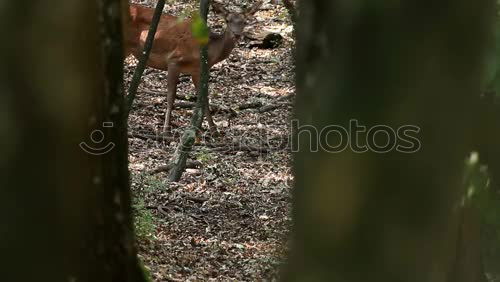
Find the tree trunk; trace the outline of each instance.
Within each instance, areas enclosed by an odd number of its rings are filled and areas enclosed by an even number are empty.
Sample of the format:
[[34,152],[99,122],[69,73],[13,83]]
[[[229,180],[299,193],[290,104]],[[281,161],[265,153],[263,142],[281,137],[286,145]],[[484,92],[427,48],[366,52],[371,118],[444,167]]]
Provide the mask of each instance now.
[[[466,0],[444,1],[360,1],[356,2],[311,0],[301,1],[297,48],[298,90],[296,108],[294,169],[296,177],[294,200],[294,240],[292,254],[285,276],[286,281],[402,282],[451,282],[455,274],[460,234],[460,208],[463,162],[466,155],[473,148],[471,115],[475,115],[485,43],[495,1],[481,0],[472,5]],[[411,129],[411,140],[402,137],[403,129]],[[337,144],[344,148],[334,150]]]
[[[180,180],[185,170],[188,157],[192,150],[193,145],[194,145],[197,133],[202,127],[203,118],[209,110],[209,101],[208,97],[209,91],[209,78],[210,72],[208,64],[208,45],[206,44],[200,46],[200,80],[199,87],[197,87],[197,99],[196,106],[193,110],[191,122],[189,127],[185,129],[179,144],[170,161],[171,169],[168,176],[169,181],[176,182]],[[210,2],[210,0],[200,0],[200,17],[206,26]]]
[[120,10],[120,0],[78,1],[55,0],[30,2],[8,1],[0,4],[0,23],[4,32],[0,56],[0,132],[3,141],[0,147],[0,204],[2,208],[0,233],[1,265],[1,281],[145,281],[137,260],[132,227],[127,162],[127,140],[122,81],[122,60]]
[[475,209],[471,207],[467,206],[462,208],[460,219],[460,223],[458,231],[459,233],[459,239],[457,243],[457,251],[456,260],[454,266],[454,270],[449,281],[450,282],[487,282],[482,262],[481,251],[481,230],[480,221]]
[[[136,67],[131,81],[127,98],[127,119],[130,112],[137,93],[138,88],[140,84],[143,73],[146,67],[153,44],[158,25],[165,5],[165,0],[158,0],[156,5],[155,10],[144,46],[139,62]],[[127,19],[130,16],[126,15]],[[126,6],[128,9],[128,5],[123,5]],[[127,13],[129,12],[127,8]]]

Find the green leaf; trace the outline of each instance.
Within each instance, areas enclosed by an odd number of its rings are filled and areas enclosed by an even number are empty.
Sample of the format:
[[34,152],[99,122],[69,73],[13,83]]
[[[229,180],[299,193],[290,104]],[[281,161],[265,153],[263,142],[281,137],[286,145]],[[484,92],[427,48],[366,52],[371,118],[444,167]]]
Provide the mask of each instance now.
[[199,14],[195,14],[195,16],[193,16],[192,24],[191,28],[193,36],[196,39],[200,45],[204,45],[208,44],[209,38],[209,28],[200,16]]

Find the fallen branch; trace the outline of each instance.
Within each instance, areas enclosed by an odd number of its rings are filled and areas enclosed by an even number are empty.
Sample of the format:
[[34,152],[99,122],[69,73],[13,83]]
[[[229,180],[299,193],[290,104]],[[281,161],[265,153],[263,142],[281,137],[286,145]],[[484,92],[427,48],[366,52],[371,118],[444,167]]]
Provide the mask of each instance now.
[[[151,90],[142,90],[141,92],[148,95],[161,96],[167,97],[166,96],[166,92]],[[176,94],[176,99],[178,99],[186,101],[196,101],[196,96],[189,95]]]
[[[191,109],[197,106],[195,102],[184,101],[174,102],[174,108]],[[213,105],[212,108],[214,107]]]
[[270,148],[268,147],[262,147],[251,145],[246,145],[242,143],[244,142],[235,142],[231,143],[210,143],[200,144],[203,146],[210,148],[214,151],[223,152],[232,152],[236,151],[249,152],[253,152],[266,153],[270,152]]
[[263,106],[263,103],[259,101],[255,101],[257,102],[251,102],[242,104],[238,106],[238,110],[244,110],[248,109],[259,108]]
[[[227,143],[196,143],[192,146],[202,147],[206,147],[211,149],[217,152],[236,152],[234,151],[251,152],[268,153],[270,152],[284,149],[288,147],[290,141],[288,136],[280,136],[271,139],[268,141],[274,141],[279,142],[280,146],[274,148],[267,146],[245,145],[243,140],[239,142]],[[128,136],[130,138],[136,138],[144,140],[148,140],[148,139],[161,142],[167,142],[169,143],[175,141],[176,139],[172,137],[149,134],[129,133]],[[172,164],[167,164],[156,169],[151,172],[153,173],[166,172],[170,170]],[[187,168],[199,168],[201,165],[201,163],[197,161],[188,161]]]
[[199,197],[191,196],[187,196],[186,199],[190,201],[194,201],[193,202],[204,204],[203,203],[209,200],[209,198],[205,197]]
[[153,140],[163,142],[167,142],[169,143],[175,141],[175,138],[167,136],[156,135],[148,134],[133,133],[129,133],[128,136],[130,138],[136,138],[144,140]]
[[288,106],[293,107],[293,104],[290,102],[280,102],[282,103],[272,104],[266,105],[258,109],[257,112],[262,113],[271,111],[281,107]]
[[[264,105],[261,101],[255,101],[238,105],[236,109],[240,111],[253,109],[257,109],[258,112],[265,112],[273,110],[280,107],[284,105],[289,106],[293,106],[292,102],[286,103]],[[191,102],[197,97],[193,96],[180,95],[178,93],[175,97],[183,101],[175,102],[174,108],[188,109],[192,109],[196,106],[196,102]],[[212,113],[229,113],[235,115],[236,113],[233,109],[215,104],[211,104],[210,107]],[[142,93],[151,94],[149,95],[165,96],[165,93],[159,91],[149,90],[143,90]],[[290,99],[294,98],[296,94],[291,94],[283,96],[276,99],[276,102],[283,102]]]
[[295,96],[295,94],[287,94],[289,95],[282,96],[278,98],[277,99],[278,102],[283,101],[294,98]]
[[[173,166],[172,164],[168,164],[156,168],[149,173],[152,174],[157,174],[163,172],[169,173]],[[194,160],[192,161],[187,161],[186,164],[186,168],[193,169],[199,168],[203,165],[202,164],[200,161]]]
[[[212,104],[210,106],[210,112],[213,113],[221,113],[236,114],[234,110],[233,109],[218,105]],[[180,102],[175,102],[174,107],[174,108],[191,109],[195,108],[196,107],[196,103],[195,102],[183,101],[178,101]]]
[[265,153],[269,153],[269,148],[265,147],[260,147],[244,145],[233,145],[235,146],[219,147],[212,148],[213,151],[226,152],[232,152],[236,151],[245,152],[250,152]]
[[[293,106],[292,102],[283,102],[275,104],[271,104],[265,105],[261,102],[251,102],[249,103],[241,104],[236,108],[241,111],[244,110],[254,110],[261,113],[271,111],[280,107],[287,106]],[[236,112],[230,108],[225,107],[217,105],[211,104],[211,113],[223,113],[236,114]],[[196,103],[192,102],[184,101],[176,102],[174,106],[175,108],[190,109],[196,107]]]
[[[194,143],[193,146],[200,147],[206,147],[216,152],[247,152],[268,153],[290,148],[290,136],[278,136],[267,140],[267,142],[277,143],[280,145],[275,147],[269,146],[246,145],[245,140],[229,143]],[[168,136],[164,136],[152,134],[130,133],[128,135],[129,138],[137,138],[143,140],[151,140],[169,143],[174,142],[176,138]],[[156,174],[162,172],[168,172],[171,168],[171,164],[166,164],[168,165],[161,166],[152,171],[151,174]],[[187,168],[199,168],[202,164],[198,161],[187,161]]]

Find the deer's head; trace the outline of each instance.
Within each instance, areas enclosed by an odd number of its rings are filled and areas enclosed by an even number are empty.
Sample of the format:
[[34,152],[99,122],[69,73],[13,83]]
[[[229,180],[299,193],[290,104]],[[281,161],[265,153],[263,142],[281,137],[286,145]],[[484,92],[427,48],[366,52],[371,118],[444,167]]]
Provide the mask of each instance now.
[[228,28],[233,34],[238,36],[242,35],[244,29],[250,20],[253,16],[259,9],[263,2],[264,1],[260,0],[253,5],[249,8],[241,12],[231,12],[226,9],[223,4],[218,3],[212,0],[212,7],[215,12],[219,15],[223,16],[226,22]]

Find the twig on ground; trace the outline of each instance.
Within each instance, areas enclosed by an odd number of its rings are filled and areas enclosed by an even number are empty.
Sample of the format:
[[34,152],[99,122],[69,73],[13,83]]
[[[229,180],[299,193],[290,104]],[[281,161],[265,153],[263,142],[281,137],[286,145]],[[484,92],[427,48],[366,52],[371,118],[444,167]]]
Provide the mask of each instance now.
[[[172,168],[172,164],[169,164],[165,165],[158,167],[149,173],[153,174],[157,174],[162,172],[166,172],[168,173]],[[192,161],[187,161],[186,166],[186,168],[193,169],[200,168],[202,165],[202,163],[198,161],[194,160]]]
[[130,133],[128,135],[129,138],[136,138],[144,140],[149,140],[147,139],[163,142],[167,142],[169,143],[175,141],[176,139],[172,137],[167,136],[163,136],[150,134]]

